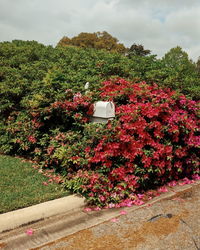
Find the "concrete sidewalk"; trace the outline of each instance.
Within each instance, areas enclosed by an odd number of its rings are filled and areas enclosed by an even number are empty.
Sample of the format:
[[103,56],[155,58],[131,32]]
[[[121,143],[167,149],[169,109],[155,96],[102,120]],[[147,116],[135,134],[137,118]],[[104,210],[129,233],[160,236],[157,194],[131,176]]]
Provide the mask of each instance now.
[[[147,249],[179,249],[183,250],[196,249],[200,246],[200,180],[192,185],[178,186],[171,188],[171,191],[165,193],[158,197],[153,199],[143,206],[134,206],[130,208],[122,209],[112,209],[95,212],[86,213],[82,211],[83,203],[74,210],[70,210],[60,215],[56,215],[33,224],[25,226],[6,232],[0,234],[0,248],[5,249],[48,249],[72,249],[76,250],[81,249]],[[33,235],[27,235],[26,230],[32,228]],[[128,215],[120,215],[120,210],[125,210]],[[112,218],[116,218],[115,220],[111,221]]]

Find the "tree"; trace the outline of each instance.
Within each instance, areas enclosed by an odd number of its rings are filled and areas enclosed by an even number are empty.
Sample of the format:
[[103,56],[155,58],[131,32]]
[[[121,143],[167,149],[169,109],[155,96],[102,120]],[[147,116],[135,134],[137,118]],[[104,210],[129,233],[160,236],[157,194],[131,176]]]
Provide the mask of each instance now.
[[163,60],[165,62],[166,66],[174,68],[174,67],[179,68],[181,65],[184,68],[186,68],[186,65],[193,68],[194,66],[194,65],[190,59],[189,59],[188,55],[185,51],[181,50],[183,49],[179,46],[176,47],[171,49],[164,55]]
[[86,48],[94,48],[95,46],[96,40],[97,42],[97,37],[95,33],[87,33],[83,32],[81,33],[77,36],[73,37],[71,40],[72,45],[79,47]]
[[138,44],[138,45],[134,43],[128,50],[128,57],[131,58],[133,56],[145,56],[150,54],[152,52],[149,50],[144,49],[143,45]]
[[58,43],[57,45],[64,46],[69,46],[71,43],[71,39],[66,36],[64,36]]
[[125,53],[126,49],[124,45],[123,44],[118,42],[118,39],[109,34],[108,32],[104,31],[103,32],[89,33],[83,32],[79,34],[80,35],[71,38],[71,39],[67,37],[66,36],[61,39],[58,44],[60,46],[75,46],[85,48],[105,49],[106,50],[112,52]]
[[162,60],[165,66],[166,67],[171,69],[171,71],[176,72],[177,75],[181,76],[181,78],[184,76],[191,76],[195,74],[196,72],[195,67],[195,63],[191,60],[189,59],[188,54],[184,51],[183,51],[181,47],[177,46],[177,47],[170,49],[170,51],[166,53]]
[[125,53],[126,49],[124,45],[120,43],[117,42],[119,42],[118,39],[110,35],[108,32],[104,31],[102,32],[97,32],[96,34],[98,39],[95,45],[96,48],[101,49],[105,49],[109,51],[123,53]]
[[200,78],[197,71],[195,63],[191,60],[189,59],[188,55],[185,51],[184,52],[180,46],[177,46],[177,47],[170,49],[161,60],[163,64],[163,69],[166,73],[166,78],[164,81],[165,85],[175,89],[178,89],[185,94],[188,94],[196,99],[199,99],[200,95]]
[[196,62],[196,67],[199,77],[200,75],[200,58],[199,56],[197,63]]

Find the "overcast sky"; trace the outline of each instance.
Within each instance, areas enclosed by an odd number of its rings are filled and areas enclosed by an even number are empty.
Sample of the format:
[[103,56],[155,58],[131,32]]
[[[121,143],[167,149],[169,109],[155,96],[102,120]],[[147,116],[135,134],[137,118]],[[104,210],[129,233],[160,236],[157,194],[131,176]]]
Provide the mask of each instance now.
[[134,43],[143,45],[145,49],[150,49],[152,53],[162,57],[169,49],[179,45],[187,52],[192,59],[196,61],[200,54],[200,0],[0,0],[0,41],[10,41],[14,39],[31,40],[35,40],[45,44],[56,45],[63,36],[73,37],[82,32],[89,32],[106,31],[123,43],[127,46],[131,46]]

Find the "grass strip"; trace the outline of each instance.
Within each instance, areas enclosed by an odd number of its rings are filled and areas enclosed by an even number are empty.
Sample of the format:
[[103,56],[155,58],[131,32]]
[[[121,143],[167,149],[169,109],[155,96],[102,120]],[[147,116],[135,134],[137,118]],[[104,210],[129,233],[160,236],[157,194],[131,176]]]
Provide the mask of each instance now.
[[[28,162],[22,162],[22,159],[17,158],[3,155],[0,155],[0,213],[3,213],[21,208],[22,208],[40,203],[69,195],[68,191],[62,189],[61,185],[56,183],[49,183],[48,182],[48,178],[44,176],[32,167],[32,163]],[[43,183],[48,183],[48,186],[43,184]]]

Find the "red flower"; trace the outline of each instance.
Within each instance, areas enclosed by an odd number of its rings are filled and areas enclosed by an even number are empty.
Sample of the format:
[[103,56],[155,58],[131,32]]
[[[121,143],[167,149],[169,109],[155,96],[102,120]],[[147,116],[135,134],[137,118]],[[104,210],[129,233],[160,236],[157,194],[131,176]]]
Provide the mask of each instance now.
[[28,141],[32,143],[33,144],[37,142],[36,138],[33,136],[29,136],[28,139]]

